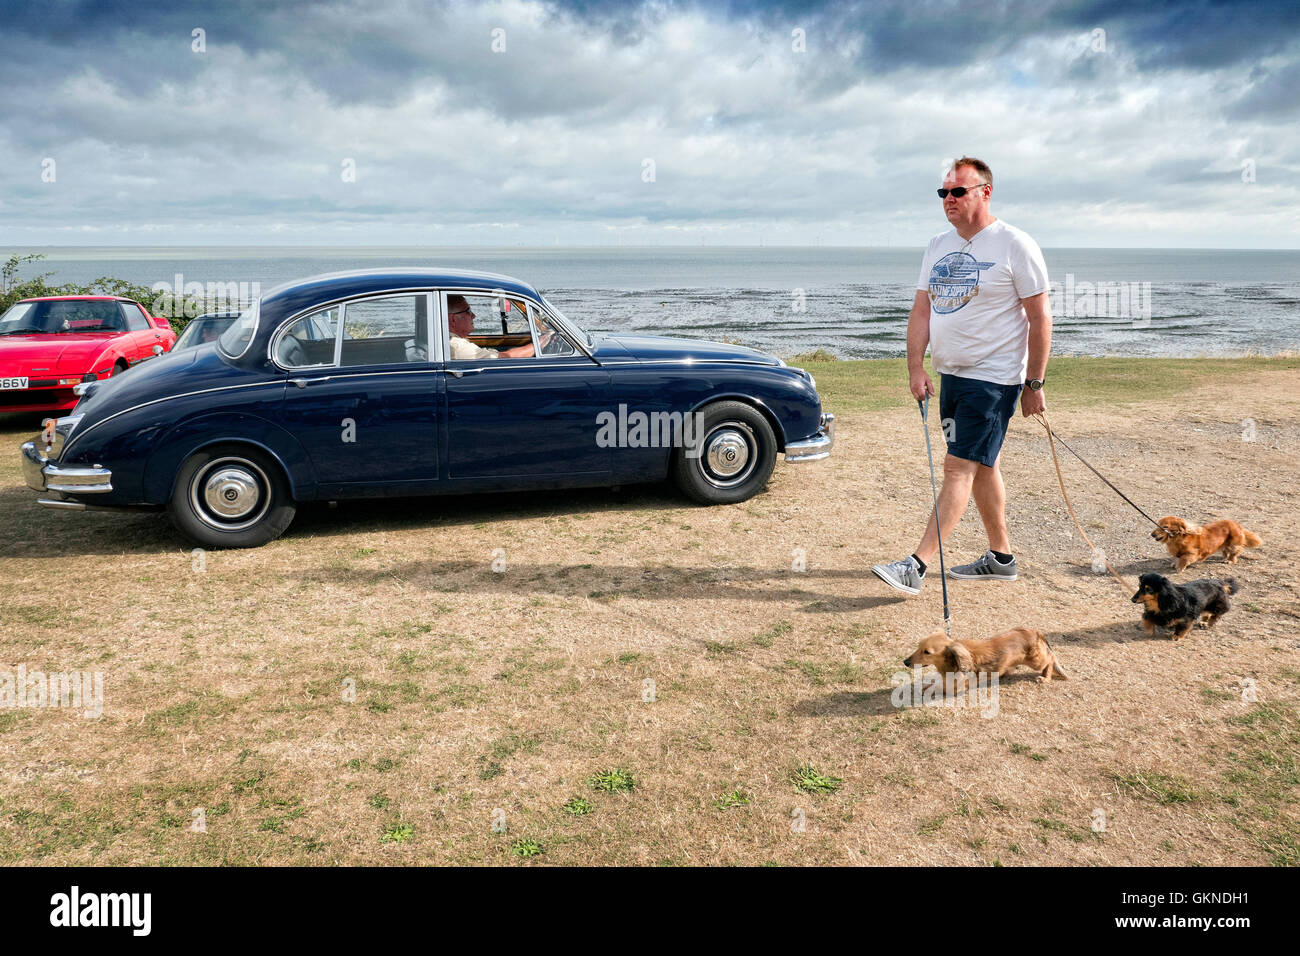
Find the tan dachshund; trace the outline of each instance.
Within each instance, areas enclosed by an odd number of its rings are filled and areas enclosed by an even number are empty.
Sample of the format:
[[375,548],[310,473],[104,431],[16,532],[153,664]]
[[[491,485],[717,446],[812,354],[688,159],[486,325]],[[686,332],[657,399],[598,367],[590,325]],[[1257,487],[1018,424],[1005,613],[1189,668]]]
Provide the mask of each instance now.
[[1201,527],[1193,525],[1175,516],[1166,516],[1157,523],[1157,528],[1150,533],[1152,537],[1165,545],[1170,554],[1175,560],[1175,571],[1180,572],[1190,565],[1203,561],[1218,552],[1223,550],[1225,561],[1234,565],[1244,548],[1259,548],[1263,540],[1256,534],[1246,530],[1237,522],[1229,520],[1220,520]]
[[1020,666],[1027,666],[1039,672],[1038,682],[1050,682],[1051,678],[1069,679],[1057,663],[1050,645],[1042,631],[1018,626],[986,640],[953,640],[942,632],[937,632],[924,639],[904,662],[908,668],[933,664],[941,674],[995,673],[1000,677]]

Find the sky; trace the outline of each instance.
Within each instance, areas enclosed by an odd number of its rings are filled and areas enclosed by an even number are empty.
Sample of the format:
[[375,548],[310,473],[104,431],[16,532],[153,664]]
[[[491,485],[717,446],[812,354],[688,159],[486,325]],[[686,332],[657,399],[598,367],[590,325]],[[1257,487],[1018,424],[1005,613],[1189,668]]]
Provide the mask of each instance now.
[[0,246],[89,245],[920,245],[947,228],[935,190],[953,156],[981,157],[994,172],[993,213],[1051,247],[1300,248],[1300,3],[1073,0],[815,2],[482,2],[168,3],[153,10],[133,2],[53,1],[6,10],[0,49]]

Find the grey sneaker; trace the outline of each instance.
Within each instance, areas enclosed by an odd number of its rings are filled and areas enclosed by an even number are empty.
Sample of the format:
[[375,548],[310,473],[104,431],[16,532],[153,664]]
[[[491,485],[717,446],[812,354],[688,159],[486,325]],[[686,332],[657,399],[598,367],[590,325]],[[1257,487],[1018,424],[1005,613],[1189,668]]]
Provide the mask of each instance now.
[[977,560],[968,564],[956,566],[948,570],[948,577],[958,579],[982,579],[1006,581],[1015,581],[1018,577],[1018,568],[1014,555],[1010,563],[1004,564],[999,562],[990,550]]
[[872,569],[873,573],[887,584],[897,590],[913,595],[919,593],[924,582],[924,578],[914,558],[910,554],[907,558],[882,565],[874,565]]

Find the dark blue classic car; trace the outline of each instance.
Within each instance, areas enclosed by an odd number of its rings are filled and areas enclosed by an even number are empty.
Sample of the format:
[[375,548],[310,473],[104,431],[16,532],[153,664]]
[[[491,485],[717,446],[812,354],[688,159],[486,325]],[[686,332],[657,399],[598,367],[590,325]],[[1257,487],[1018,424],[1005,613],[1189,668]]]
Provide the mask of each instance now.
[[686,495],[702,503],[742,502],[765,486],[779,452],[790,462],[826,458],[833,442],[833,416],[822,412],[812,375],[753,349],[694,340],[586,333],[529,285],[505,276],[437,269],[331,274],[282,286],[264,295],[214,342],[169,354],[125,376],[80,386],[82,397],[70,415],[47,426],[45,435],[21,446],[24,477],[46,507],[65,509],[166,508],[179,531],[206,547],[250,547],[275,539],[290,525],[298,501],[611,485],[674,479]]

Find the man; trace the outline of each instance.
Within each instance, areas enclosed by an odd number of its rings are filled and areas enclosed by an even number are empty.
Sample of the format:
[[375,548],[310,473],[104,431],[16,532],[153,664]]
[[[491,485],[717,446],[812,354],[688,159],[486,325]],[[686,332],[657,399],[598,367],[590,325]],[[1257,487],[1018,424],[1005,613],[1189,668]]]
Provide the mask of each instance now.
[[[987,164],[973,157],[955,160],[938,191],[945,215],[954,228],[933,238],[925,254],[908,326],[907,343],[910,392],[918,402],[936,391],[922,364],[926,348],[930,348],[933,366],[940,375],[939,408],[947,447],[936,517],[945,537],[960,520],[973,493],[988,539],[988,550],[977,561],[949,569],[952,578],[999,581],[1016,581],[1018,569],[1007,532],[1000,452],[1018,398],[1025,417],[1046,411],[1043,386],[1050,349],[1051,325],[1048,273],[1039,247],[1027,234],[996,219],[988,209],[994,180]],[[939,544],[934,513],[914,554],[872,569],[889,586],[909,594],[918,594]]]
[[[450,339],[450,359],[458,360],[496,359],[502,357],[530,357],[535,355],[534,346],[530,343],[509,349],[497,350],[479,347],[465,337],[473,333],[475,315],[462,295],[452,294],[447,298]],[[550,333],[543,335],[542,343],[544,347],[549,340]]]

